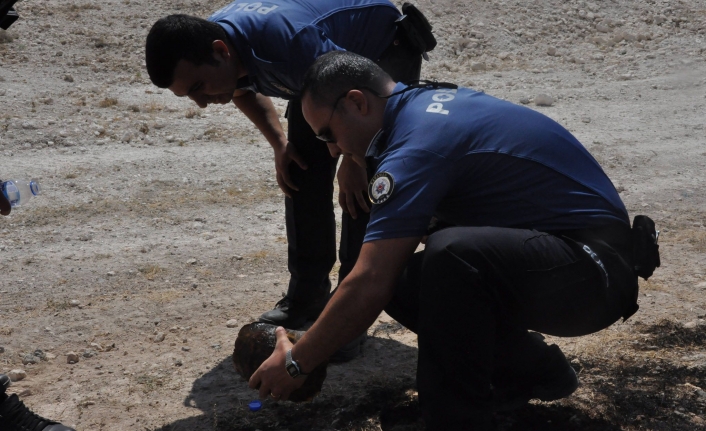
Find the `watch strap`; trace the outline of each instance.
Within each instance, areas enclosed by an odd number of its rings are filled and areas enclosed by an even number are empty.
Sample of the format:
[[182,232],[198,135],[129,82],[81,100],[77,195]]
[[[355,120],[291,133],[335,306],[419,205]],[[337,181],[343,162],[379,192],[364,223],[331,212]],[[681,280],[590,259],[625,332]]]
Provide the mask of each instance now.
[[296,378],[301,376],[305,376],[308,374],[303,373],[299,365],[292,357],[291,349],[286,352],[286,356],[285,365],[287,371],[291,377]]

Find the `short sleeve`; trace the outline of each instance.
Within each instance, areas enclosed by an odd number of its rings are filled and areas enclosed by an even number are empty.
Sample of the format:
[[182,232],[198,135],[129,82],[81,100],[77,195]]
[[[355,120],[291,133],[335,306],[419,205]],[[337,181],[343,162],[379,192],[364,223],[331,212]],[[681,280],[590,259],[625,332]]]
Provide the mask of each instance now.
[[[420,149],[415,149],[410,151],[399,151],[389,154],[380,165],[371,183],[373,187],[377,178],[385,177],[389,183],[389,191],[382,202],[373,204],[370,220],[366,231],[365,242],[381,239],[385,239],[420,236],[425,234],[431,218],[435,213],[437,207],[453,182],[453,169],[448,159],[432,152]],[[373,196],[376,190],[369,189]]]
[[278,80],[293,91],[298,92],[302,84],[305,73],[318,57],[328,52],[338,50],[345,50],[333,42],[322,29],[314,25],[308,25],[293,35],[291,35],[270,23],[266,28],[261,30],[263,34],[259,35],[258,40],[252,47],[252,53],[260,68],[265,68],[274,73]]

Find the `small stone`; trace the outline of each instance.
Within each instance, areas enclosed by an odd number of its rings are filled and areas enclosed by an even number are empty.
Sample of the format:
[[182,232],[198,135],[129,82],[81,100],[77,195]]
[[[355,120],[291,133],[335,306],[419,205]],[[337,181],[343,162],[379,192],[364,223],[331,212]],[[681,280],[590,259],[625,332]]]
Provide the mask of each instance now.
[[607,25],[602,22],[596,25],[596,30],[599,32],[603,33],[607,33],[611,32],[611,28]]
[[80,305],[80,301],[78,300],[71,300],[70,299],[69,304],[74,307],[78,307]]
[[481,62],[475,62],[471,64],[471,69],[474,71],[485,71],[486,69],[486,64]]
[[699,399],[704,400],[706,400],[706,391],[699,389],[700,390],[696,390],[695,392]]
[[174,365],[177,366],[181,366],[183,365],[183,361],[180,359],[175,359],[174,361]]
[[530,103],[530,99],[527,97],[521,97],[519,101],[521,104],[526,105]]
[[105,274],[110,277],[115,276],[116,272],[115,274],[115,271],[109,271]]
[[548,47],[547,52],[547,54],[551,56],[555,56],[557,55],[557,51],[555,47]]
[[26,372],[24,370],[20,369],[15,369],[8,372],[7,375],[10,379],[13,382],[17,382],[22,380],[26,378],[27,376]]
[[191,265],[195,265],[197,262],[197,260],[192,258],[192,259],[187,260],[187,262],[186,263]]
[[582,117],[581,120],[583,123],[587,123],[587,124],[591,122],[591,118],[589,117]]
[[508,52],[502,52],[498,54],[498,58],[502,60],[505,60],[509,58],[510,57],[510,53]]
[[540,94],[534,98],[534,101],[535,105],[540,106],[544,106],[548,107],[553,105],[554,104],[554,100],[551,96],[544,94]]
[[89,349],[85,349],[83,353],[83,357],[88,358],[90,358],[97,355],[97,353],[95,350]]
[[69,76],[68,74],[63,77],[64,81],[72,83],[74,82],[74,78],[70,75]]
[[23,356],[22,361],[23,365],[36,364],[40,362],[40,359],[32,354],[27,354]]
[[232,259],[238,260],[242,260],[243,258],[243,256],[239,255],[234,255],[233,254]]
[[5,348],[1,346],[0,347],[0,354],[4,353],[5,352]]
[[164,341],[165,337],[165,335],[163,332],[159,332],[153,337],[153,341],[158,343]]
[[693,329],[700,325],[698,320],[694,320],[684,324],[684,328],[689,329]]
[[226,321],[226,326],[229,328],[235,328],[239,325],[238,324],[237,320],[233,319]]
[[18,395],[20,398],[24,398],[32,395],[33,393],[31,389],[27,388],[18,393]]
[[187,352],[191,350],[190,347],[186,346],[182,346],[181,350]]
[[74,364],[79,362],[79,355],[74,352],[70,352],[66,354],[67,358],[67,363],[70,364]]

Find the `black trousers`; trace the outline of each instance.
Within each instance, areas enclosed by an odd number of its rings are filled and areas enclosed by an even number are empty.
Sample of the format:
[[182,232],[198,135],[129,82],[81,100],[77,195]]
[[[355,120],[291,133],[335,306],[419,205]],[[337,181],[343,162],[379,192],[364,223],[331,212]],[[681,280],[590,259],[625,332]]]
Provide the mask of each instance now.
[[[335,242],[336,226],[333,207],[333,185],[338,159],[331,157],[326,145],[316,138],[315,134],[302,115],[300,99],[290,101],[287,108],[288,130],[288,140],[306,160],[309,169],[303,170],[295,163],[290,163],[290,176],[299,189],[291,198],[285,198],[285,212],[288,246],[288,268],[291,275],[287,295],[293,302],[306,305],[325,300],[331,289],[329,274],[336,260],[336,246]],[[368,214],[358,208],[358,218],[354,220],[348,213],[343,213],[339,254],[341,265],[339,272],[339,284],[352,269],[359,255],[369,218]],[[403,82],[420,79],[421,55],[414,52],[403,38],[398,38],[383,54],[378,63],[394,80]]]
[[[491,428],[490,404],[492,383],[496,379],[511,380],[541,370],[546,356],[546,344],[529,335],[528,330],[559,336],[580,336],[604,329],[633,310],[637,293],[637,279],[630,266],[629,228],[610,229],[611,235],[604,235],[600,230],[579,232],[572,236],[577,242],[560,235],[529,230],[483,227],[458,227],[441,230],[429,237],[424,251],[417,253],[410,259],[392,300],[385,309],[394,319],[418,334],[419,353],[417,379],[421,408],[429,430],[482,430]],[[601,268],[583,248],[584,243],[597,253],[606,271]]]

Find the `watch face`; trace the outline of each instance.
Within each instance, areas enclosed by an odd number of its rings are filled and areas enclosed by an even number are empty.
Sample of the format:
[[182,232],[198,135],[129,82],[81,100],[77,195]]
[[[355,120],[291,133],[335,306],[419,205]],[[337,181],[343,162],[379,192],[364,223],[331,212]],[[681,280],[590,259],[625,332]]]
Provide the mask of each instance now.
[[297,367],[293,364],[289,364],[286,368],[287,372],[291,375],[289,376],[296,377],[299,373]]

